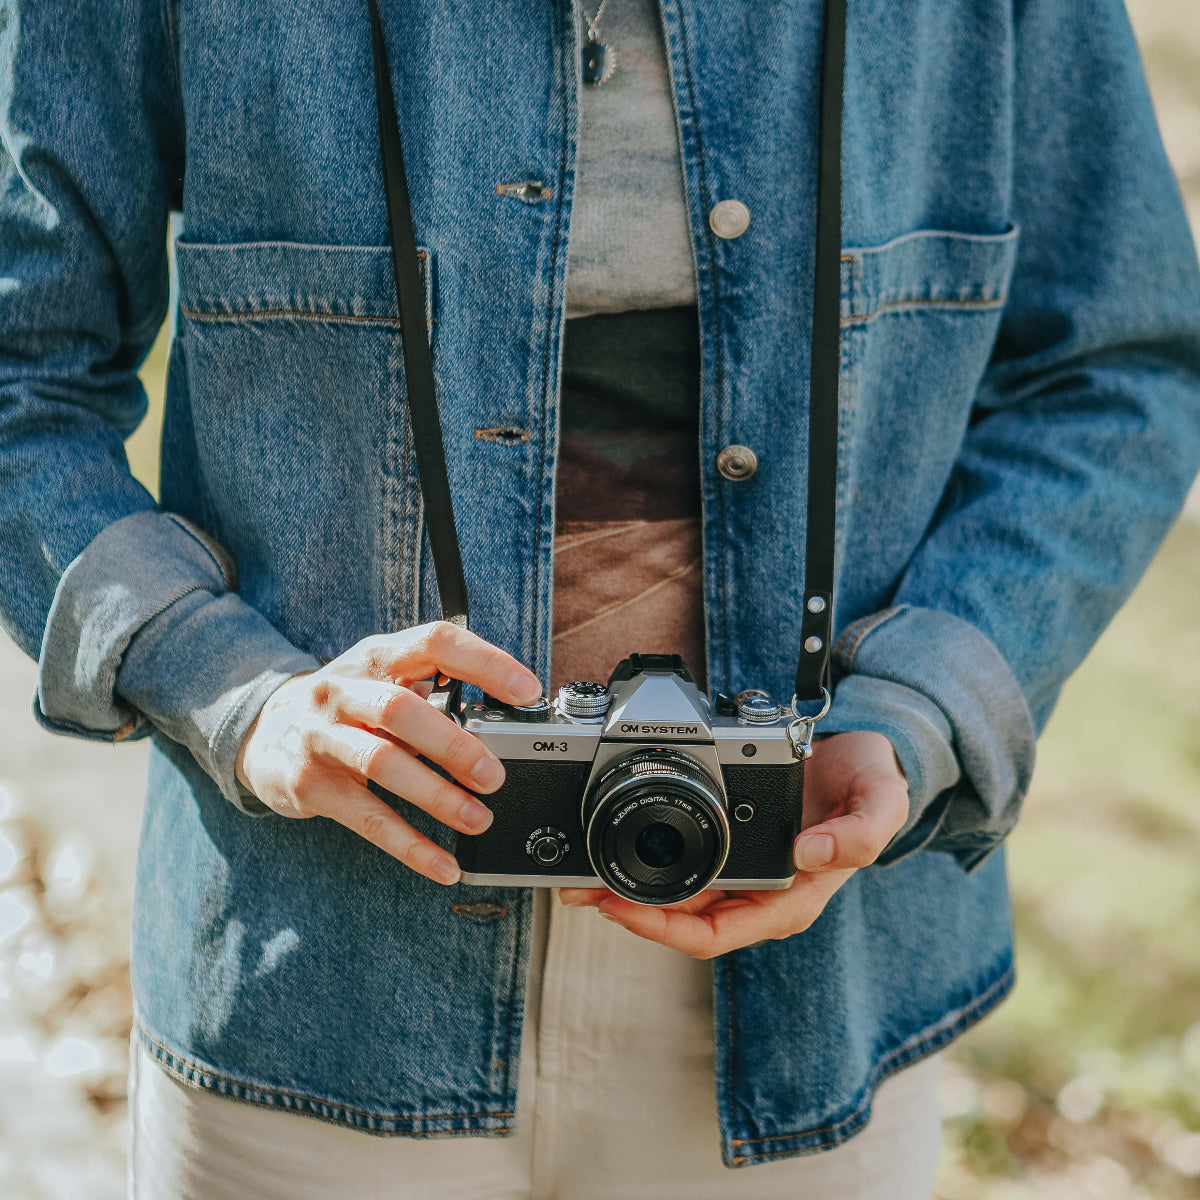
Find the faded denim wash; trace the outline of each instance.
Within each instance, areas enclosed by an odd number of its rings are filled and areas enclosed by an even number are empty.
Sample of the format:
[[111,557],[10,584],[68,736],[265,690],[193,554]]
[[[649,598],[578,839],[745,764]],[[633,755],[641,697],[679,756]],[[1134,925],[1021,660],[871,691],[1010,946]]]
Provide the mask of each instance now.
[[[267,816],[233,777],[236,746],[272,687],[370,634],[429,620],[438,610],[411,449],[377,145],[366,7],[329,0],[134,0],[64,6],[10,0],[0,14],[0,604],[5,628],[42,663],[37,710],[47,727],[98,740],[155,739],[137,874],[132,968],[138,1030],[152,1053],[188,1081],[239,1098],[393,1135],[511,1133],[531,923],[528,890],[436,886],[332,822]],[[735,1167],[833,1146],[864,1125],[879,1080],[945,1043],[997,1004],[1013,983],[1003,839],[1016,821],[1041,729],[1063,684],[1132,588],[1179,509],[1200,461],[1200,273],[1120,0],[851,0],[846,84],[837,695],[823,730],[878,729],[895,743],[910,783],[912,817],[878,866],[855,873],[808,932],[726,954],[714,962],[716,1086],[724,1162]],[[456,511],[476,630],[549,677],[557,396],[579,115],[576,19],[566,0],[460,6],[440,0],[384,0]],[[791,692],[802,585],[819,0],[661,0],[699,291],[706,629],[710,686]],[[173,323],[160,506],[130,477],[122,443],[147,411],[136,373],[167,310]],[[750,207],[748,232],[724,241],[706,223],[712,204],[730,197]],[[714,458],[730,442],[752,446],[761,464],[752,480],[725,481]],[[430,818],[397,800],[416,826],[446,841]],[[169,212],[177,211],[173,281],[166,252]],[[476,434],[503,425],[530,433],[505,442]]]

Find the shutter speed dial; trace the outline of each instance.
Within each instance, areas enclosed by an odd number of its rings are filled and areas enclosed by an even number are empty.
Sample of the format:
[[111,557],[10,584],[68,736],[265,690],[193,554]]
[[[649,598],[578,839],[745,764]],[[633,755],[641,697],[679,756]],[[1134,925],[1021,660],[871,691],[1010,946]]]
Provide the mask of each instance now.
[[570,848],[567,833],[553,826],[543,826],[532,831],[526,840],[525,847],[527,853],[537,865],[546,868],[556,866],[564,859]]

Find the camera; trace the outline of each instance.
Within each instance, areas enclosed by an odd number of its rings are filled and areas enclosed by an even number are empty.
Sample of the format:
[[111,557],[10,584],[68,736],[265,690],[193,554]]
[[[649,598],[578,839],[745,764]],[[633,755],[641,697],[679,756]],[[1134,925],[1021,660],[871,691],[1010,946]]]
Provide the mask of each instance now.
[[633,901],[653,905],[675,904],[708,888],[777,890],[788,887],[795,875],[793,845],[800,828],[804,764],[809,747],[797,739],[794,715],[757,689],[709,699],[697,687],[683,659],[677,654],[632,654],[620,662],[606,683],[580,682],[564,685],[553,702],[546,698],[521,708],[490,699],[461,707],[460,721],[505,763],[506,777],[501,789],[485,797],[495,819],[482,835],[457,835],[454,850],[465,883],[479,885],[605,887]]

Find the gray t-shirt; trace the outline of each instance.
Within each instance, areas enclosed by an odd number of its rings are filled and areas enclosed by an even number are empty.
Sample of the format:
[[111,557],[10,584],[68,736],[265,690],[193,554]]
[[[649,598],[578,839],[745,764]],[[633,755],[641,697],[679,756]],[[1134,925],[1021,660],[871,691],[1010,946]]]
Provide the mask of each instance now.
[[[567,317],[696,303],[694,265],[684,196],[677,128],[665,56],[657,0],[609,0],[597,29],[599,39],[616,54],[616,70],[606,84],[582,86],[581,128],[574,204],[569,235]],[[581,40],[586,39],[586,27],[576,4]],[[592,15],[599,0],[579,0]]]

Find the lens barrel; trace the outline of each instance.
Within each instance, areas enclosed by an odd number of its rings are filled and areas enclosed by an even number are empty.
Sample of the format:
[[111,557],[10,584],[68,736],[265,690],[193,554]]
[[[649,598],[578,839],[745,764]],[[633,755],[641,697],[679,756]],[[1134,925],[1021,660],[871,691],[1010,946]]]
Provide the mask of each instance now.
[[660,905],[676,903],[702,891],[720,873],[729,851],[729,827],[721,790],[707,770],[693,758],[674,748],[645,746],[615,761],[596,781],[589,802],[590,814],[585,821],[587,850],[595,873],[616,893],[636,902]]

